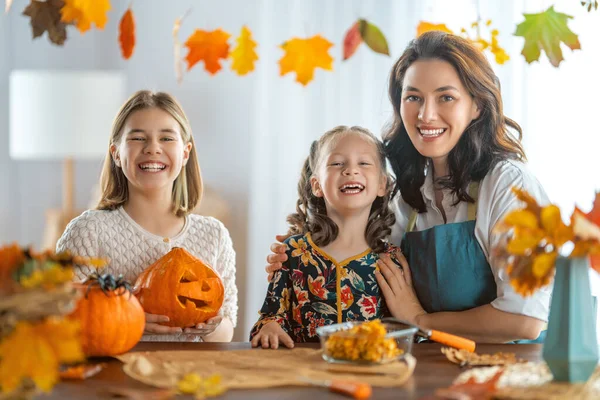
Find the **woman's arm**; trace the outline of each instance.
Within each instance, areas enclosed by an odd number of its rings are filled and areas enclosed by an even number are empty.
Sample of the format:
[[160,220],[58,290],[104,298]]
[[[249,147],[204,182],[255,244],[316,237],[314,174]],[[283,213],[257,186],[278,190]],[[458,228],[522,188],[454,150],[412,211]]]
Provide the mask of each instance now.
[[532,317],[501,311],[488,304],[473,309],[457,312],[443,312],[423,314],[416,317],[416,324],[422,328],[438,330],[466,337],[477,342],[490,343],[502,343],[522,339],[533,340],[537,338],[545,326],[545,322]]
[[378,262],[381,272],[376,272],[376,277],[391,314],[397,318],[427,329],[434,329],[463,336],[479,342],[499,343],[523,339],[536,340],[544,326],[544,322],[533,317],[501,311],[488,304],[468,310],[457,312],[449,312],[427,313],[422,307],[413,288],[410,270],[404,256],[396,254],[402,268],[397,268],[388,255],[382,255]]

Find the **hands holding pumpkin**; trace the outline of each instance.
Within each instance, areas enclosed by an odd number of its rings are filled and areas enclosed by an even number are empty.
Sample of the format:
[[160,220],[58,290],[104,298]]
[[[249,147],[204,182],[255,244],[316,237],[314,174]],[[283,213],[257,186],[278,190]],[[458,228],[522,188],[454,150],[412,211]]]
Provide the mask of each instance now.
[[252,347],[258,347],[260,343],[262,348],[268,348],[277,349],[280,342],[289,348],[294,348],[294,343],[290,336],[289,336],[277,322],[269,322],[262,327],[256,336],[252,339],[251,343]]

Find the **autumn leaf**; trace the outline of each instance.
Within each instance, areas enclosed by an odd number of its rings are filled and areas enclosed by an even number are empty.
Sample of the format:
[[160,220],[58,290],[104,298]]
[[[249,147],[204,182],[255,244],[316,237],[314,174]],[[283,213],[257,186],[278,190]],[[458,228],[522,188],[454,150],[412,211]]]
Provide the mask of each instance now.
[[362,42],[362,37],[360,33],[359,26],[359,22],[355,22],[352,26],[346,33],[344,37],[343,48],[343,59],[344,61],[348,59],[355,53],[359,46]]
[[253,70],[255,61],[258,60],[258,56],[255,50],[257,44],[252,38],[252,32],[245,26],[243,26],[240,35],[236,40],[237,45],[236,46],[231,53],[232,61],[231,69],[237,72],[238,75],[244,75]]
[[325,70],[332,70],[333,59],[328,52],[333,44],[318,34],[308,39],[292,38],[280,46],[285,52],[284,56],[279,60],[280,70],[280,77],[290,72],[296,72],[296,81],[304,85],[306,85],[313,80],[315,68],[321,68]]
[[453,35],[453,31],[448,28],[445,24],[434,24],[429,22],[421,21],[417,27],[417,37],[428,31],[440,31],[445,32]]
[[63,0],[48,0],[43,2],[37,1],[32,1],[24,10],[23,15],[29,16],[33,34],[33,38],[37,38],[47,31],[49,40],[56,45],[63,45],[67,37],[66,26],[68,25],[61,21],[61,9],[64,5]]
[[228,40],[231,35],[223,30],[219,29],[211,31],[207,31],[196,29],[194,33],[185,41],[185,46],[188,47],[189,52],[186,58],[189,71],[198,61],[204,61],[205,65],[205,70],[214,75],[216,73],[221,70],[220,59],[226,59],[229,55],[229,47]]
[[514,35],[524,37],[525,43],[521,53],[525,58],[528,63],[539,60],[542,49],[545,52],[550,62],[554,67],[558,67],[563,58],[562,52],[560,44],[562,42],[573,50],[580,49],[580,44],[577,35],[570,30],[567,25],[567,20],[573,17],[566,14],[556,12],[552,5],[548,10],[537,14],[524,14],[525,21],[519,24]]
[[492,400],[497,389],[497,384],[504,371],[502,369],[487,381],[479,383],[475,381],[475,378],[470,378],[467,382],[453,385],[448,388],[438,389],[435,391],[435,395],[444,398],[450,399],[481,400]]
[[103,29],[107,21],[107,16],[106,14],[111,8],[110,0],[65,0],[65,4],[61,11],[61,22],[74,23],[79,31],[83,33],[90,29],[92,23],[94,23],[98,29]]
[[129,59],[133,53],[135,45],[135,25],[134,16],[131,8],[128,8],[122,17],[119,26],[119,41],[122,55],[124,59]]
[[172,33],[174,45],[174,65],[176,80],[179,85],[183,78],[183,61],[180,55],[181,53],[181,43],[178,37],[178,33],[185,18],[191,11],[189,8],[182,17],[176,19],[173,29]]
[[84,360],[84,357],[78,335],[79,328],[78,323],[67,320],[51,318],[42,322],[34,324],[23,321],[17,323],[13,332],[0,342],[0,385],[5,392],[10,392],[18,388],[23,379],[30,378],[37,387],[44,391],[49,391],[58,380],[60,363],[67,363]]
[[389,55],[389,50],[387,41],[385,37],[379,28],[373,24],[363,19],[358,20],[359,26],[359,31],[364,42],[374,51],[381,54]]
[[593,10],[591,9],[597,10],[599,4],[597,0],[586,0],[584,1],[582,0],[581,3],[582,6],[586,8],[587,8],[587,12],[591,12]]

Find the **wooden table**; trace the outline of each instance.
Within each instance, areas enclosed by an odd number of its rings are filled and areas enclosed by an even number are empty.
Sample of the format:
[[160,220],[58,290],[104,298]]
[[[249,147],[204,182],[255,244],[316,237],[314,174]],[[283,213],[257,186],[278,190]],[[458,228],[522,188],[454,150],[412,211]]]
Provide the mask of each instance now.
[[[412,353],[417,359],[416,369],[413,375],[403,387],[393,388],[374,388],[373,399],[418,399],[430,397],[437,388],[449,386],[462,370],[458,366],[451,363],[440,352],[441,345],[436,344],[414,344]],[[60,382],[49,396],[40,397],[40,399],[90,399],[111,398],[100,391],[108,387],[125,387],[141,389],[151,389],[151,388],[130,378],[123,373],[120,360],[107,359],[108,366],[97,375],[84,381],[70,382]],[[217,399],[238,399],[242,400],[263,399],[340,399],[348,398],[319,387],[283,387],[260,390],[230,390]],[[251,348],[249,343],[139,343],[132,351],[177,350],[235,350]],[[513,352],[520,358],[531,361],[541,361],[541,345],[488,345],[482,344],[477,346],[477,353]],[[310,344],[298,346],[315,347],[317,345]],[[178,396],[177,398],[194,398],[191,396]]]

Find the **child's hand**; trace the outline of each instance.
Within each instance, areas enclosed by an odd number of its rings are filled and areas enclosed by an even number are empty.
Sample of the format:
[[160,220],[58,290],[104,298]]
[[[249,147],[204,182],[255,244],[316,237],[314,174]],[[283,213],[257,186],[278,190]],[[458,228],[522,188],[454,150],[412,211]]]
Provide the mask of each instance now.
[[269,283],[272,280],[274,272],[282,268],[282,263],[287,260],[286,247],[280,243],[287,239],[291,235],[277,235],[276,239],[278,242],[271,244],[270,250],[273,252],[267,256],[267,262],[268,264],[265,268],[266,272],[269,273],[268,278]]
[[263,326],[256,336],[252,339],[251,343],[252,347],[258,347],[259,343],[264,349],[268,348],[277,349],[280,342],[289,348],[294,348],[294,343],[290,336],[289,336],[277,322],[269,322]]
[[223,318],[220,316],[216,316],[209,319],[205,322],[199,324],[194,327],[186,328],[182,331],[185,333],[195,334],[201,336],[205,336],[210,334],[214,332],[221,322]]
[[159,322],[169,322],[169,317],[163,315],[159,315],[147,313],[145,313],[146,318],[146,322],[145,329],[144,333],[163,334],[168,334],[181,333],[183,328],[177,327],[172,327],[161,325],[160,326]]

